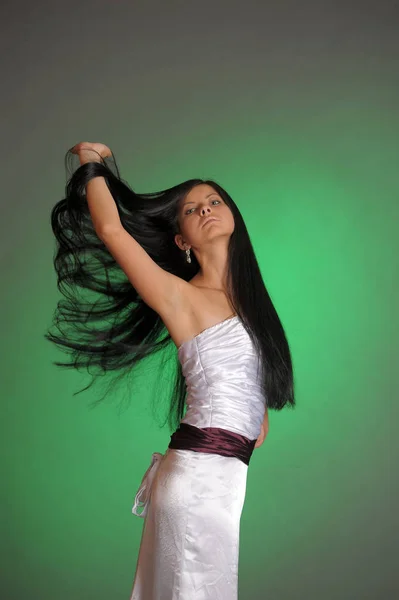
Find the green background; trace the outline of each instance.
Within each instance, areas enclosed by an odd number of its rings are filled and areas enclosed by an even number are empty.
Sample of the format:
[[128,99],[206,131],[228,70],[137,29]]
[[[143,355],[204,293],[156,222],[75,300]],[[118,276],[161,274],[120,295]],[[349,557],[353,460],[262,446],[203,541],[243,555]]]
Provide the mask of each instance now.
[[397,442],[398,288],[398,144],[399,122],[397,11],[394,3],[282,2],[271,8],[254,2],[150,3],[71,2],[57,7],[40,0],[32,5],[10,5],[1,21],[6,89],[2,95],[3,139],[1,387],[2,510],[1,515],[1,599],[128,600],[133,580],[143,521],[130,513],[134,496],[154,451],[165,452],[171,433],[158,427],[150,412],[152,371],[141,370],[129,410],[117,412],[118,395],[91,411],[87,405],[99,396],[99,389],[72,396],[90,380],[84,373],[67,372],[51,364],[66,357],[43,339],[59,297],[52,265],[54,242],[48,219],[52,206],[63,197],[65,183],[64,154],[78,141],[100,141],[111,146],[123,176],[137,192],[158,191],[191,177],[214,177],[233,197],[245,219],[265,281],[287,333],[293,355],[297,410],[270,414],[270,435],[252,457],[241,524],[239,598],[274,600],[389,599],[399,597],[397,574],[398,505]]

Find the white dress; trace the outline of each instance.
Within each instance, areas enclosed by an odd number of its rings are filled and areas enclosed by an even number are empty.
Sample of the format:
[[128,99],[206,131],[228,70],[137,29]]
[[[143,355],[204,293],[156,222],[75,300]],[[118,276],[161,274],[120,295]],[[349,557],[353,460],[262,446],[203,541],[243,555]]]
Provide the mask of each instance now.
[[[241,460],[235,457],[197,451],[168,448],[164,454],[155,452],[138,490],[132,512],[145,518],[136,569],[130,600],[238,600],[238,572],[240,520],[245,497],[248,466]],[[218,427],[243,435],[253,441],[259,436],[265,412],[266,401],[261,391],[258,367],[258,357],[248,334],[239,318],[235,315],[205,330],[179,347],[178,354],[187,387],[187,411],[181,422],[200,428]]]

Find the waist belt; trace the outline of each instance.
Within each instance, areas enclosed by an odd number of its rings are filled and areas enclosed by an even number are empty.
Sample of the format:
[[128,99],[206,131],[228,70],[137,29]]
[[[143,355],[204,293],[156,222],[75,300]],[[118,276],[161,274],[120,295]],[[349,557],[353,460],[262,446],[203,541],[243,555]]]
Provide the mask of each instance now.
[[[249,440],[246,436],[239,434],[220,428],[210,427],[200,428],[181,422],[179,428],[172,434],[168,448],[175,449],[190,450],[198,452],[217,454],[228,457],[235,457],[248,465],[257,439]],[[132,513],[140,517],[146,517],[151,491],[152,483],[161,462],[165,455],[155,451],[152,455],[151,463],[144,475],[139,488],[136,494]],[[143,511],[139,512],[140,507]]]
[[173,433],[168,447],[174,449],[181,449],[207,453],[213,453],[229,457],[235,457],[248,465],[257,439],[250,440],[243,435],[232,432],[222,428],[212,427],[199,428],[185,423],[181,423],[178,429]]

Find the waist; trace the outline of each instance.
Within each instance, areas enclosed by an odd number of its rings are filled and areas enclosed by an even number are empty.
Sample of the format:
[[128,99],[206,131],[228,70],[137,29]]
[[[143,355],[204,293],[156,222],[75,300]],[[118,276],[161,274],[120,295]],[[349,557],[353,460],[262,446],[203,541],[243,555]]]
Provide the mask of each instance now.
[[248,465],[254,449],[256,439],[252,440],[243,435],[232,432],[222,428],[212,427],[199,428],[185,423],[180,423],[179,427],[172,435],[168,447],[172,449],[180,449],[208,453],[214,453],[224,456],[237,458]]

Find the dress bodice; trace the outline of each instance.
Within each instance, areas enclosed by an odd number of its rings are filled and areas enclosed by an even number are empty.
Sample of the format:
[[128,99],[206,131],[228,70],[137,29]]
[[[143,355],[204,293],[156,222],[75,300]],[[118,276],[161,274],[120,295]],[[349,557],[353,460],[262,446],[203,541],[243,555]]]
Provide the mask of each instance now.
[[265,413],[266,401],[261,389],[261,369],[258,356],[249,335],[239,317],[235,315],[204,330],[198,335],[182,344],[178,349],[178,356],[187,387],[187,412],[180,422],[199,427],[220,427],[244,435],[252,440],[259,436]]

